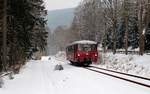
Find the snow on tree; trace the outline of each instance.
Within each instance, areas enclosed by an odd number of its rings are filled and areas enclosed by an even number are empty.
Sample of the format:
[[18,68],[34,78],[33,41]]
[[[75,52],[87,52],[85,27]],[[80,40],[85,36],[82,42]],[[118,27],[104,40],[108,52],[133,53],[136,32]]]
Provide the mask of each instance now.
[[[149,40],[148,35],[149,37],[149,17],[150,15],[149,0],[142,0],[144,1],[138,0],[83,0],[77,8],[76,7],[75,15],[73,23],[74,23],[73,27],[75,28],[74,32],[78,32],[79,39],[85,39],[94,40],[99,42],[106,46],[108,47],[106,48],[112,49],[115,54],[117,48],[118,49],[125,49],[127,55],[127,50],[130,46],[133,49],[140,47],[140,53],[142,54],[144,50],[143,48],[148,49],[148,45],[150,44],[148,40]],[[141,35],[141,33],[144,29],[146,30],[144,35]],[[145,45],[146,47],[143,46]]]

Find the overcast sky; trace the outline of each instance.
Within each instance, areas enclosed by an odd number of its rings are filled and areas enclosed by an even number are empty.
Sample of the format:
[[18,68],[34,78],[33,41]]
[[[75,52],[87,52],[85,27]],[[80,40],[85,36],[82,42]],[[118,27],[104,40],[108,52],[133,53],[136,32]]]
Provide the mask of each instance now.
[[79,2],[83,0],[45,0],[47,10],[48,9],[49,10],[53,10],[60,9],[69,8],[76,7],[79,3]]

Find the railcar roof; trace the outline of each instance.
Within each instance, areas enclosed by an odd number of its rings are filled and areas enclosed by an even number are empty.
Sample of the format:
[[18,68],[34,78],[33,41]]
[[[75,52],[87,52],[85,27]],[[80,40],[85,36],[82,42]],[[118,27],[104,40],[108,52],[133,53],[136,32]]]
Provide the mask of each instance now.
[[68,45],[80,44],[97,44],[97,42],[88,40],[83,40],[79,41],[76,41]]

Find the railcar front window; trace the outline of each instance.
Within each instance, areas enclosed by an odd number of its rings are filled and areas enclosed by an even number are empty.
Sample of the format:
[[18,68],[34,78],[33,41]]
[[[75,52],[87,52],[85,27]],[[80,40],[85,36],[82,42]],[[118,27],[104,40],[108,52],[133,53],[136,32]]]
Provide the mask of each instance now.
[[91,49],[93,50],[97,50],[97,45],[91,45]]
[[87,44],[81,44],[81,46],[80,44],[78,48],[79,50],[80,51],[91,51],[92,49],[91,50],[91,45]]

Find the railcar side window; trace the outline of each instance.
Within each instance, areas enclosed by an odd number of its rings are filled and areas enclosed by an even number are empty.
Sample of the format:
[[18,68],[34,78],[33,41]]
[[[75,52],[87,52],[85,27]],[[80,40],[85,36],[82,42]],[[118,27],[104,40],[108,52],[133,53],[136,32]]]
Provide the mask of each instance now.
[[78,45],[74,45],[74,51],[77,51],[78,47]]
[[73,52],[74,50],[74,46],[69,46],[67,49],[68,52]]

